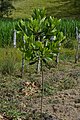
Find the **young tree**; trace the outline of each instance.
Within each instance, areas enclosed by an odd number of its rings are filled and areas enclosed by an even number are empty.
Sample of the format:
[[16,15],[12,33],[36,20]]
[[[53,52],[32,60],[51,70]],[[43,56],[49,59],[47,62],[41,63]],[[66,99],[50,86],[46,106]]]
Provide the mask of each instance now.
[[11,1],[9,0],[0,0],[0,16],[3,17],[5,15],[8,17],[11,13],[14,8],[15,10],[14,6],[13,6]]
[[34,64],[40,60],[41,64],[42,81],[41,94],[42,92],[41,97],[41,113],[43,112],[42,108],[43,104],[44,85],[44,83],[43,78],[44,80],[43,73],[43,63],[47,64],[48,62],[53,60],[54,55],[58,53],[59,44],[60,43],[62,42],[64,38],[63,33],[57,30],[57,26],[60,21],[60,20],[55,19],[55,18],[50,16],[50,17],[47,18],[45,13],[47,12],[43,9],[35,9],[31,18],[27,22],[22,20],[19,22],[17,28],[16,26],[17,32],[21,35],[23,35],[25,40],[25,45],[24,43],[21,39],[20,43],[20,47],[19,47],[22,52],[25,53],[25,58],[28,60],[30,65]]

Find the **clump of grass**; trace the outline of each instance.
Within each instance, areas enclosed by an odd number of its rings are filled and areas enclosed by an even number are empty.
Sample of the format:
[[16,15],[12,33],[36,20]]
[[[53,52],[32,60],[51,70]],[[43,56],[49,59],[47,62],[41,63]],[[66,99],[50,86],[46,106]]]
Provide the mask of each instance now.
[[1,66],[1,70],[2,74],[12,74],[14,71],[14,63],[12,59],[8,58],[5,60],[4,60]]
[[[21,62],[21,55],[18,51],[17,49],[9,48],[1,48],[1,50],[0,57],[1,55],[0,62],[0,72],[3,74],[12,74],[15,72],[13,71],[17,71],[15,70],[20,68],[17,64]],[[16,67],[17,67],[17,68],[16,69]]]
[[66,61],[70,62],[68,61],[75,61],[75,50],[67,49],[65,48],[61,50],[60,56],[60,60]]

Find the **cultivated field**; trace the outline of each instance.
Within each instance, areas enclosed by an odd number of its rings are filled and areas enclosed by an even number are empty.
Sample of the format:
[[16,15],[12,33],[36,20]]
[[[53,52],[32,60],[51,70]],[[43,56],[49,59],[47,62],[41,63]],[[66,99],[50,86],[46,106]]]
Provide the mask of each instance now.
[[[0,21],[0,120],[80,120],[80,48],[80,19],[79,21],[80,13],[80,5],[78,4],[78,0],[75,1],[71,0],[65,1],[67,0],[39,0],[41,1],[35,0],[14,0],[13,3],[15,9],[9,17],[10,18],[1,18]],[[31,16],[34,8],[45,8],[47,12],[46,19],[44,13],[46,12],[37,9],[31,19]],[[16,40],[16,46],[14,49],[13,40]],[[58,20],[54,18],[48,16],[52,16],[62,19]],[[41,67],[38,72],[39,64]],[[57,62],[57,58],[59,58],[59,62]]]

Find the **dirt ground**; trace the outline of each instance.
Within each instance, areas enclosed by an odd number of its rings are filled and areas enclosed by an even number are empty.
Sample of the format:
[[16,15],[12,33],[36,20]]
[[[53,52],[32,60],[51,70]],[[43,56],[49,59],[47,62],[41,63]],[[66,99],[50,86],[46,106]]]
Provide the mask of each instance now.
[[[80,120],[80,63],[76,64],[72,63],[67,63],[63,62],[65,63],[60,63],[58,67],[57,65],[57,68],[46,69],[46,71],[44,67],[44,90],[43,109],[43,113],[45,113],[50,116],[51,114],[51,118],[49,117],[43,118],[43,120]],[[15,76],[2,76],[1,74],[0,81],[1,85],[0,86],[0,108],[1,106],[0,113],[0,120],[40,120],[39,115],[37,118],[37,114],[40,113],[41,105],[40,90],[41,78],[41,74],[29,73],[26,73],[23,79]],[[11,114],[8,109],[13,110],[15,108],[21,113],[24,113],[24,115],[22,114],[22,116],[17,114],[18,115],[13,115],[14,110]]]

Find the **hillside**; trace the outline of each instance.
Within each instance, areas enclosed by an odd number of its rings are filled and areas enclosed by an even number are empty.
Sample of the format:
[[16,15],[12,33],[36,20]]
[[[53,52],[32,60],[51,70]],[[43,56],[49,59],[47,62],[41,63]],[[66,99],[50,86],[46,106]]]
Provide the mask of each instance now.
[[79,18],[80,16],[80,6],[77,1],[76,4],[77,5],[75,5],[73,0],[66,0],[68,1],[64,0],[39,0],[41,1],[35,0],[16,0],[18,1],[14,1],[13,4],[16,9],[17,10],[13,11],[12,15],[9,17],[17,18],[21,18],[30,17],[31,14],[34,8],[44,8],[42,7],[46,8],[48,16],[49,15],[50,15],[60,18],[68,17],[71,18]]

